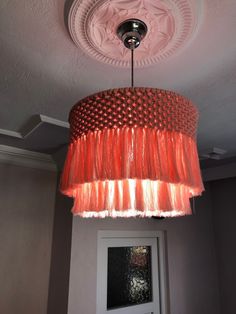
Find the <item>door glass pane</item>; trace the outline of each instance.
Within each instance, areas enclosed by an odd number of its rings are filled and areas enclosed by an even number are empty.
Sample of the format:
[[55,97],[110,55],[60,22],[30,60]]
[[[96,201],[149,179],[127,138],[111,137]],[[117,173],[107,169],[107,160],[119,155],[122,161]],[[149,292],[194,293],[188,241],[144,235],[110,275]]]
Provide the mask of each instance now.
[[152,302],[152,285],[151,262],[151,246],[135,246],[131,247],[108,247],[108,261],[107,304],[107,310],[111,309]]

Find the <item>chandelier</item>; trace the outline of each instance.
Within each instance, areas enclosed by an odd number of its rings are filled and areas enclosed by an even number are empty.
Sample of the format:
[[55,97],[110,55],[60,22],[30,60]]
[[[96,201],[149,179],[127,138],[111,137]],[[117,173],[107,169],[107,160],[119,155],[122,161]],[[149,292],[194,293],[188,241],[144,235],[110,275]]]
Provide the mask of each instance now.
[[203,187],[200,171],[196,143],[196,136],[198,117],[197,109],[189,100],[175,92],[153,88],[133,87],[133,67],[134,51],[146,34],[147,28],[145,23],[137,19],[129,19],[120,24],[117,29],[117,34],[124,44],[131,52],[131,87],[112,89],[97,93],[79,101],[72,109],[69,116],[70,128],[70,142],[61,180],[60,188],[62,193],[74,199],[73,214],[85,217],[150,217],[154,216],[163,217],[181,216],[191,214],[190,198],[201,194]]

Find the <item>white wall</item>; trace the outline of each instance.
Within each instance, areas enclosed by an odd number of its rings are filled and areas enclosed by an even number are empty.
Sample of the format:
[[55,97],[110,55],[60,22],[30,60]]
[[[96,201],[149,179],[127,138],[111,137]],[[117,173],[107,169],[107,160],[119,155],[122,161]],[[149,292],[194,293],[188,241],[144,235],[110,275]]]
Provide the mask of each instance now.
[[96,314],[96,276],[97,246],[97,230],[167,230],[167,243],[169,282],[170,308],[171,314],[219,314],[219,296],[213,234],[212,225],[210,194],[208,192],[196,201],[196,208],[197,214],[193,216],[173,219],[168,219],[161,221],[150,219],[83,219],[76,216],[73,220],[72,241],[71,264],[68,314]]
[[4,164],[0,164],[0,314],[46,314],[47,310],[47,304],[51,251],[55,194],[56,180],[56,172],[29,168]]

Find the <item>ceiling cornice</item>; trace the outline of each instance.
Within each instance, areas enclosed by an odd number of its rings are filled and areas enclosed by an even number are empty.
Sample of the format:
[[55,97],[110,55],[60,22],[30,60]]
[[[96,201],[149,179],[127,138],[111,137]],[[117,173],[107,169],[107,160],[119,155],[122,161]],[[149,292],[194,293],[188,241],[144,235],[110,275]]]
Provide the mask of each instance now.
[[43,115],[39,114],[38,115],[34,115],[25,125],[21,130],[20,132],[12,131],[10,130],[0,129],[0,135],[3,135],[15,138],[23,139],[26,138],[33,132],[43,123],[47,123],[52,125],[61,127],[65,128],[69,128],[69,123],[56,119]]
[[57,171],[57,167],[56,164],[50,155],[26,150],[4,145],[0,145],[0,163],[4,163],[12,165],[27,167],[51,171]]

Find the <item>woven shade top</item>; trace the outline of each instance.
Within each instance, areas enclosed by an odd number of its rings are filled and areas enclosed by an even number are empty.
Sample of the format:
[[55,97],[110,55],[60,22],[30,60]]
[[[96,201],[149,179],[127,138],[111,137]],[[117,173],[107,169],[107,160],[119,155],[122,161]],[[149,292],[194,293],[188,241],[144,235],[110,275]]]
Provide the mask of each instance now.
[[134,88],[127,88],[111,89],[94,94],[79,101],[71,110],[69,119],[71,131],[71,142],[75,141],[82,136],[88,133],[109,128],[120,128],[124,127],[139,128],[154,128],[161,131],[163,130],[179,132],[195,139],[198,119],[198,113],[196,107],[186,98],[176,93],[171,91],[153,88],[144,88],[136,87]]

